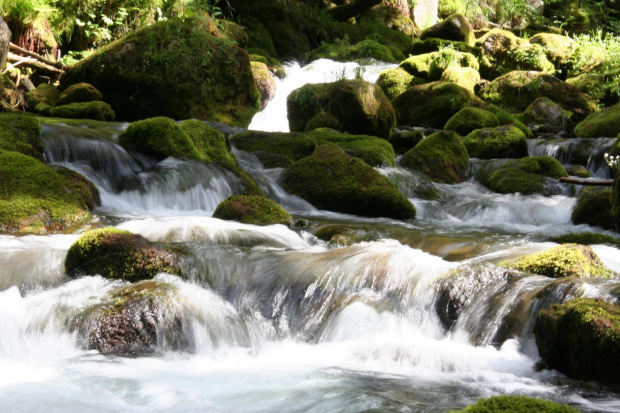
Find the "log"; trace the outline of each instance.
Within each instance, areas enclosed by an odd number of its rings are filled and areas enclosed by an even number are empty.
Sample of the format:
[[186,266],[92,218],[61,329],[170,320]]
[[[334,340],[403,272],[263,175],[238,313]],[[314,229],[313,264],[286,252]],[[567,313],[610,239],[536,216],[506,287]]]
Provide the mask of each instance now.
[[33,58],[42,63],[49,66],[55,67],[61,70],[66,70],[66,66],[59,62],[54,62],[43,57],[36,53],[29,51],[18,46],[13,43],[9,43],[9,50],[16,54]]
[[328,13],[336,20],[342,22],[347,21],[348,19],[356,17],[365,11],[378,4],[383,0],[357,0],[352,3],[327,10]]
[[58,75],[62,73],[62,70],[56,67],[45,64],[35,58],[29,57],[24,58],[23,56],[20,56],[10,52],[9,51],[7,60],[15,66],[19,65],[29,67],[36,70],[49,74]]
[[559,178],[559,182],[579,185],[594,186],[613,186],[614,180],[612,179],[592,179],[570,178]]

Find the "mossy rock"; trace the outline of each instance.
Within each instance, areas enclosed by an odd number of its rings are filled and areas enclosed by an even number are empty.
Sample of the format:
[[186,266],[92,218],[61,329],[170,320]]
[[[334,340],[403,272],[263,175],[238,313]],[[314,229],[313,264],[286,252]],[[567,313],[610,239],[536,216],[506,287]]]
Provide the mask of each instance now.
[[311,61],[323,58],[341,62],[356,61],[363,62],[372,59],[384,62],[394,63],[399,61],[393,55],[391,50],[387,47],[373,40],[366,40],[349,46],[341,44],[335,44],[325,43],[319,47],[311,51],[308,55],[308,60]]
[[49,115],[53,117],[80,119],[90,119],[102,121],[111,121],[115,119],[116,115],[110,105],[102,101],[88,101],[90,102],[72,103],[59,106],[55,106],[49,109]]
[[465,107],[460,110],[445,123],[443,130],[452,130],[463,136],[464,136],[477,129],[498,127],[499,123],[497,118],[493,113],[486,110],[474,107]]
[[191,118],[222,122],[232,126],[246,127],[259,108],[260,95],[254,82],[247,53],[229,40],[221,37],[212,19],[194,17],[183,19],[174,18],[159,22],[134,32],[120,40],[110,44],[68,69],[60,81],[63,87],[87,81],[100,90],[112,107],[118,118],[124,120],[135,120],[161,116],[177,119]]
[[620,133],[620,103],[611,107],[595,113],[591,114],[575,127],[574,135],[584,138],[615,137]]
[[547,178],[559,179],[561,177],[567,177],[568,175],[560,163],[553,158],[546,156],[537,156],[503,162],[499,163],[491,162],[482,168],[480,172],[476,175],[482,184],[493,191],[504,194],[515,193],[520,193],[523,195],[542,194],[546,193],[545,183]]
[[74,242],[68,251],[65,261],[65,266],[68,276],[75,277],[93,275],[97,274],[109,279],[115,279],[133,282],[152,278],[159,273],[163,272],[174,274],[180,274],[179,257],[165,248],[152,243],[142,236],[112,227],[108,227],[87,232]]
[[618,371],[620,367],[620,306],[589,298],[578,298],[563,304],[554,304],[549,308],[539,312],[534,328],[534,332],[537,346],[542,359],[548,367],[556,369],[576,379],[593,380],[615,383],[619,383]]
[[60,165],[55,165],[54,169],[57,173],[68,179],[68,188],[71,193],[77,194],[82,198],[89,209],[93,209],[101,205],[101,199],[99,190],[95,185],[80,173]]
[[328,113],[336,117],[343,126],[343,130],[353,134],[363,134],[388,138],[395,123],[394,109],[380,87],[360,79],[342,80],[332,83],[308,84],[292,92],[287,99],[288,120],[291,131],[304,131],[308,122],[318,113]]
[[485,110],[494,114],[497,118],[500,126],[507,125],[513,125],[520,129],[526,136],[529,139],[533,137],[533,132],[525,125],[513,115],[502,109],[496,105],[483,102],[479,100],[471,102],[469,106]]
[[411,87],[392,101],[392,104],[397,114],[398,124],[403,125],[437,128],[442,128],[448,120],[460,110],[465,107],[469,106],[471,102],[477,100],[474,94],[470,91],[454,83],[448,82],[433,82],[430,83]]
[[480,399],[474,404],[469,406],[464,409],[451,412],[454,413],[530,413],[534,412],[541,413],[579,413],[579,410],[573,408],[565,405],[545,400],[524,396],[504,395],[484,399]]
[[370,38],[375,40],[381,44],[388,47],[395,47],[405,55],[410,53],[413,42],[413,38],[403,33],[363,19],[354,24],[343,22],[335,23],[330,29],[327,38],[334,42],[338,39],[348,39],[350,43],[354,44]]
[[408,73],[413,76],[425,79],[428,79],[429,75],[430,67],[431,63],[437,54],[437,52],[433,52],[431,53],[423,54],[409,57],[400,63],[399,68],[403,69]]
[[282,167],[290,167],[294,162],[311,155],[317,147],[316,139],[306,134],[298,133],[264,132],[254,131],[248,131],[231,137],[231,144],[238,149],[255,154],[267,168]]
[[614,276],[613,272],[603,264],[599,257],[594,252],[590,247],[577,244],[563,244],[538,253],[529,254],[519,259],[512,261],[502,262],[500,265],[505,267],[554,278],[569,277],[610,277]]
[[565,110],[573,112],[576,117],[583,117],[598,110],[596,103],[574,86],[560,80],[553,76],[541,72],[529,71],[513,71],[492,81],[479,95],[485,102],[495,104],[509,111],[516,112],[522,112],[539,97],[547,97]]
[[525,134],[515,126],[508,125],[506,126],[501,126],[491,129],[481,129],[475,130],[466,136],[464,140],[464,144],[470,156],[482,159],[507,158],[523,158],[528,156],[527,143]]
[[582,178],[590,178],[594,176],[592,174],[585,166],[581,165],[570,165],[565,167],[566,170],[569,175],[570,176],[574,176]]
[[61,93],[55,103],[56,106],[60,106],[75,103],[79,103],[95,101],[103,101],[103,97],[100,91],[98,90],[91,84],[82,82],[82,83],[73,84]]
[[469,161],[469,156],[460,136],[452,131],[440,131],[429,136],[416,145],[415,147],[404,154],[401,160],[401,165],[406,168],[416,170],[425,174],[430,177],[433,181],[441,183],[456,183],[464,181]]
[[337,131],[342,131],[343,127],[339,120],[334,116],[328,113],[324,112],[320,112],[315,115],[306,125],[305,131],[311,131],[316,129],[325,128],[331,129]]
[[338,133],[328,129],[317,129],[306,134],[315,138],[317,145],[333,144],[337,146],[350,156],[358,157],[371,166],[395,166],[395,153],[393,147],[387,140],[367,135],[354,135]]
[[401,67],[390,69],[381,72],[376,82],[377,85],[381,88],[388,99],[392,100],[410,87],[426,83],[425,79],[411,75],[411,74]]
[[543,132],[556,133],[560,132],[566,129],[570,122],[572,115],[572,113],[563,109],[549,98],[545,97],[540,97],[530,104],[526,109],[519,117],[524,124],[531,125],[539,125],[540,129],[539,130]]
[[564,244],[598,245],[608,245],[616,247],[620,247],[620,239],[614,237],[606,234],[587,232],[583,232],[581,233],[572,233],[550,238],[549,241]]
[[414,219],[416,213],[415,208],[403,194],[385,177],[358,158],[351,157],[335,146],[319,146],[313,155],[297,162],[284,173],[283,182],[285,189],[305,199],[318,208],[363,216],[376,217],[385,217],[397,219]]
[[438,51],[448,46],[461,52],[470,53],[474,55],[478,55],[478,50],[475,46],[471,46],[464,42],[454,41],[447,41],[443,39],[433,38],[428,38],[424,40],[416,39],[412,46],[411,55],[417,55],[430,53]]
[[384,4],[378,4],[361,14],[359,18],[363,25],[365,22],[378,24],[384,27],[403,33],[408,36],[414,36],[416,33],[415,23],[408,17],[404,15],[396,8],[390,5]]
[[607,188],[589,186],[583,189],[579,196],[572,212],[571,219],[574,224],[586,224],[599,227],[606,229],[614,229],[614,225],[613,218],[611,214],[611,202],[612,190]]
[[0,148],[9,151],[15,151],[38,159],[43,161],[44,146],[41,137],[41,127],[39,121],[32,115],[17,113],[0,113]]
[[51,106],[55,105],[60,95],[60,91],[54,86],[46,83],[42,83],[33,90],[28,92],[25,97],[26,98],[26,102],[30,108],[35,110],[35,112],[40,113],[36,108],[39,105],[44,105]]
[[[264,26],[256,17],[249,14],[243,14],[239,16],[239,21],[243,26],[248,37],[248,53],[257,54],[267,57],[274,57],[278,55],[270,35]],[[261,52],[257,52],[257,50],[261,50]]]
[[219,19],[215,22],[220,33],[225,37],[235,42],[239,47],[246,48],[248,45],[249,39],[248,35],[242,26],[230,20],[225,20]]
[[552,33],[538,33],[528,39],[530,44],[537,44],[542,46],[549,61],[554,64],[555,67],[564,71],[569,70],[571,66],[570,63],[571,58],[577,46],[576,42],[568,36]]
[[[231,168],[237,166],[236,158],[230,152],[229,144],[224,134],[208,125],[204,122],[196,120],[187,120],[178,123],[178,128],[187,135],[196,150],[198,154],[198,160],[209,163],[216,163]],[[196,159],[191,157],[187,154],[188,159]],[[162,123],[170,125],[166,120]],[[171,136],[177,136],[174,132]],[[188,154],[193,153],[190,149]]]
[[409,130],[397,131],[393,132],[389,140],[390,144],[391,143],[395,153],[401,155],[405,153],[414,147],[419,143],[425,138],[424,130],[420,129]]
[[433,53],[433,57],[429,65],[428,80],[440,80],[446,70],[460,68],[471,68],[478,72],[479,64],[477,59],[473,54],[460,52],[453,49],[446,48],[439,51],[440,52]]
[[277,224],[290,225],[292,218],[289,213],[273,201],[267,198],[258,196],[234,195],[219,203],[212,217],[224,220],[231,220],[247,224],[258,225],[270,225]]
[[539,44],[531,44],[526,40],[519,38],[513,33],[505,30],[497,29],[493,29],[477,40],[475,44],[479,47],[480,53],[479,59],[480,65],[480,72],[483,78],[491,80],[515,70],[536,71],[544,72],[552,74],[555,72],[555,67],[547,58],[544,47]]
[[479,72],[475,69],[468,67],[448,67],[442,74],[440,80],[446,82],[451,82],[456,84],[460,86],[473,92],[476,86],[481,80]]
[[266,64],[260,62],[252,61],[251,64],[252,72],[255,82],[260,94],[260,110],[264,109],[271,100],[275,97],[276,91],[276,82]]
[[620,102],[620,95],[614,92],[610,89],[601,87],[602,84],[609,81],[609,77],[606,74],[589,72],[577,74],[566,79],[566,82],[578,88],[583,93],[598,103],[602,106],[612,106]]
[[430,38],[435,38],[454,41],[460,41],[465,43],[470,46],[475,45],[475,37],[473,28],[467,19],[461,14],[456,13],[449,16],[442,21],[430,27],[422,32],[419,39],[424,40]]
[[17,152],[0,150],[0,232],[23,234],[42,234],[66,230],[86,222],[90,217],[87,204],[82,197],[81,190],[76,188],[74,183],[37,159]]
[[249,54],[250,61],[253,63],[255,62],[262,63],[266,65],[269,63],[268,58],[261,55]]

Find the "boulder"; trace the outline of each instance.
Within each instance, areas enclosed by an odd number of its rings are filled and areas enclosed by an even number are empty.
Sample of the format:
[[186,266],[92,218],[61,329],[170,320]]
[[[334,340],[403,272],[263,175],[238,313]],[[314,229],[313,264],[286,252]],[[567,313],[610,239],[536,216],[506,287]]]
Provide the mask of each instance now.
[[392,101],[393,106],[396,111],[399,125],[404,125],[437,128],[442,128],[448,120],[460,110],[465,107],[469,106],[471,102],[477,99],[472,92],[454,83],[448,82],[434,82],[411,87]]
[[299,89],[294,90],[287,98],[287,106],[290,131],[305,131],[307,123],[318,113],[325,112],[335,116],[343,126],[343,130],[353,134],[363,134],[388,138],[395,123],[394,109],[380,87],[360,79],[342,80],[333,83],[307,84]]
[[395,155],[393,147],[387,140],[367,135],[353,135],[341,133],[337,133],[328,129],[318,129],[308,133],[308,135],[313,137],[316,141],[318,145],[335,145],[351,156],[358,157],[371,166],[395,166]]
[[612,190],[601,187],[588,186],[581,192],[573,209],[571,217],[572,222],[577,225],[584,224],[601,227],[607,229],[613,230],[615,226],[611,211]]
[[428,78],[430,80],[439,80],[443,76],[444,72],[450,69],[463,68],[471,68],[478,72],[479,66],[477,58],[473,55],[469,53],[465,53],[452,49],[447,48],[434,53],[429,65]]
[[618,248],[620,245],[620,239],[615,238],[611,235],[589,232],[583,232],[581,233],[571,233],[549,238],[549,241],[564,244],[571,244],[593,245],[597,244],[613,246]]
[[41,138],[41,127],[39,122],[33,115],[16,112],[14,113],[0,113],[0,148],[9,151],[15,151],[35,158],[43,161],[44,144]]
[[533,132],[519,120],[518,121],[517,117],[509,113],[505,110],[493,104],[486,103],[480,100],[476,100],[471,102],[470,106],[484,110],[493,113],[497,118],[500,126],[505,125],[513,125],[520,129],[524,133],[528,139],[533,137]]
[[424,129],[413,129],[411,130],[397,130],[393,132],[389,140],[390,144],[391,143],[395,153],[401,155],[405,153],[417,145],[421,141],[425,138]]
[[305,132],[312,131],[316,129],[327,128],[336,131],[342,131],[343,127],[339,120],[334,116],[328,113],[320,112],[315,115],[306,125]]
[[360,15],[360,18],[362,22],[374,23],[403,33],[409,36],[414,36],[416,33],[415,23],[411,19],[409,15],[409,6],[406,0],[399,0],[400,4],[400,10],[391,5],[384,4],[380,4],[371,8]]
[[426,83],[426,79],[412,75],[400,66],[398,68],[386,70],[380,73],[376,83],[382,90],[388,99],[392,100],[405,91],[410,87]]
[[28,107],[38,113],[39,113],[44,106],[48,106],[47,112],[49,113],[50,108],[55,105],[60,95],[60,91],[55,87],[51,85],[46,83],[42,83],[33,90],[28,92],[25,97]]
[[87,83],[78,83],[70,86],[60,94],[55,103],[58,106],[71,104],[72,103],[78,103],[96,101],[103,101],[103,96],[95,87]]
[[578,44],[572,39],[570,37],[552,33],[539,33],[529,38],[529,44],[536,44],[542,46],[548,60],[557,68],[565,72],[571,68],[570,60]]
[[429,77],[430,66],[433,59],[437,56],[438,52],[429,53],[412,56],[409,57],[400,63],[399,67],[403,69],[408,73],[413,76],[419,77],[424,79],[428,79]]
[[90,101],[88,102],[74,103],[58,106],[51,107],[48,111],[39,105],[34,110],[43,113],[48,112],[50,116],[56,117],[76,119],[90,119],[102,121],[111,121],[115,119],[116,115],[110,105],[102,101]]
[[493,113],[483,109],[474,107],[465,107],[460,110],[446,122],[443,129],[455,131],[462,136],[464,136],[477,129],[498,127],[499,123],[497,117]]
[[593,113],[588,116],[576,126],[574,132],[576,136],[583,138],[616,137],[620,132],[620,103],[599,112]]
[[582,178],[589,178],[593,177],[592,172],[588,171],[586,167],[582,165],[570,165],[565,167],[566,170],[569,175],[570,176],[574,176]]
[[246,48],[248,45],[249,39],[248,35],[244,29],[241,25],[229,20],[221,19],[217,19],[217,27],[220,33],[225,37],[235,42],[239,47]]
[[68,190],[73,193],[78,194],[82,198],[89,209],[91,210],[101,205],[101,200],[100,193],[97,187],[84,176],[76,171],[70,169],[56,164],[53,168],[59,174],[68,179]]
[[260,110],[264,109],[271,100],[275,97],[276,91],[276,83],[266,64],[252,61],[251,65],[253,77],[260,94]]
[[180,258],[164,246],[160,246],[139,235],[112,227],[108,227],[87,232],[74,242],[68,251],[65,261],[65,266],[67,274],[72,277],[87,276],[97,274],[109,279],[123,280],[133,282],[152,278],[159,273],[180,274]]
[[473,92],[476,86],[481,80],[479,72],[475,69],[468,67],[455,67],[453,66],[446,69],[442,74],[440,80],[444,82],[451,82],[456,84],[460,86]]
[[8,52],[9,44],[10,43],[12,34],[5,21],[0,16],[0,71],[4,70],[6,62]]
[[401,160],[401,165],[406,168],[415,170],[423,173],[430,177],[433,181],[441,183],[456,183],[464,181],[469,161],[469,156],[460,136],[452,131],[441,131],[433,134],[424,139],[413,148],[404,154]]
[[442,21],[424,30],[420,36],[420,40],[424,40],[430,38],[436,38],[444,40],[461,41],[471,46],[474,46],[475,40],[474,29],[466,18],[460,14],[456,13],[449,16]]
[[297,161],[311,155],[315,150],[317,146],[316,140],[307,134],[297,133],[265,132],[253,131],[250,131],[235,135],[231,139],[231,144],[238,149],[255,154],[265,167],[269,168],[282,167],[290,167]]
[[414,219],[416,212],[414,206],[388,179],[358,158],[351,157],[335,146],[319,146],[312,155],[297,162],[285,172],[283,179],[283,185],[285,189],[305,199],[318,208],[363,216],[376,217],[385,217],[397,219]]
[[528,156],[527,142],[525,134],[515,126],[509,125],[488,129],[481,129],[475,130],[466,136],[463,142],[470,156],[482,159],[507,158],[523,158]]
[[583,93],[595,101],[599,103],[600,106],[612,106],[620,102],[620,95],[608,87],[600,87],[608,82],[608,78],[605,74],[593,72],[586,72],[567,78],[566,82],[578,88]]
[[501,266],[527,272],[554,278],[571,277],[603,277],[608,278],[614,275],[612,271],[606,267],[593,250],[588,246],[576,244],[563,244],[538,253],[529,254],[523,257],[513,261],[501,262]]
[[541,358],[548,367],[556,369],[576,379],[600,381],[618,383],[619,379],[617,372],[620,368],[620,306],[589,298],[578,298],[567,303],[561,304],[555,304],[546,310],[539,312],[534,329],[535,338]]
[[119,119],[124,120],[134,120],[160,116],[182,119],[192,118],[222,122],[234,126],[247,126],[259,108],[260,95],[255,84],[247,54],[230,40],[222,38],[212,20],[208,18],[191,17],[183,19],[175,18],[162,21],[134,32],[98,51],[70,68],[62,77],[61,86],[65,88],[76,83],[88,81],[104,95]]
[[524,396],[508,395],[502,395],[484,399],[479,399],[475,404],[471,405],[464,409],[453,412],[456,413],[524,413],[528,412],[547,413],[578,413],[578,410],[568,406],[546,400]]
[[569,124],[572,115],[570,112],[563,109],[547,97],[542,97],[537,99],[529,105],[523,113],[519,116],[523,123],[527,125],[538,125],[538,131],[550,133],[558,133],[565,130]]
[[270,225],[277,224],[290,225],[292,221],[291,215],[276,203],[268,198],[257,196],[235,195],[229,197],[218,205],[213,215],[214,218],[225,220],[231,220],[247,224],[258,225]]
[[381,44],[373,40],[364,40],[353,45],[324,43],[319,47],[311,51],[308,55],[308,60],[313,61],[323,58],[341,62],[356,61],[368,61],[370,58],[382,62],[395,63],[399,61],[388,47]]

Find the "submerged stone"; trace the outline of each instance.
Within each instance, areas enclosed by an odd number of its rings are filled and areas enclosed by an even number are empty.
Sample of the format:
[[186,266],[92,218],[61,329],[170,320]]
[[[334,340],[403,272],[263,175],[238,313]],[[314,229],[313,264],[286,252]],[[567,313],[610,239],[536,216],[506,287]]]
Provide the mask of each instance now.
[[289,213],[273,201],[265,197],[240,195],[234,195],[221,202],[218,206],[213,215],[214,218],[226,220],[231,220],[247,224],[258,225],[270,225],[277,224],[290,225],[292,218]]

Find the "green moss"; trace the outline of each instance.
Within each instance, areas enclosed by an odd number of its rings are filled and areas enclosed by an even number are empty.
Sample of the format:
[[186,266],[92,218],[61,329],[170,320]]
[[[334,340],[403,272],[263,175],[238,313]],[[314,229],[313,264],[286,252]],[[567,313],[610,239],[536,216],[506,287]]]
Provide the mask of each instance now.
[[423,140],[412,149],[405,153],[402,158],[401,163],[403,167],[419,171],[429,176],[433,181],[443,183],[452,183],[463,182],[469,161],[469,156],[460,136],[454,132],[450,131],[442,131],[433,134]]
[[477,175],[481,183],[488,188],[496,192],[505,194],[512,193],[520,193],[524,195],[541,194],[545,192],[545,177],[557,179],[568,175],[560,163],[556,160],[547,156],[536,156],[513,160],[502,164],[498,167],[492,164],[490,164]]
[[558,132],[564,130],[572,117],[572,113],[564,110],[558,105],[547,97],[540,97],[530,104],[523,113],[519,116],[523,122],[529,125],[539,125],[542,127],[538,130],[550,132]]
[[277,224],[290,225],[292,218],[289,213],[273,201],[267,198],[256,196],[235,195],[228,198],[219,204],[213,215],[214,218],[226,220],[232,220],[247,224],[258,225],[270,225]]
[[174,254],[162,247],[157,246],[141,236],[111,227],[86,232],[69,249],[65,262],[66,273],[73,277],[98,274],[106,278],[123,280],[132,282],[152,278],[160,272],[179,274],[180,270],[178,259]]
[[469,53],[477,56],[478,52],[478,48],[470,46],[466,42],[451,41],[435,38],[428,38],[422,41],[418,39],[413,44],[411,54],[416,55],[424,54],[438,51],[448,46],[462,52]]
[[486,128],[490,128],[498,126],[499,122],[496,116],[492,113],[483,109],[472,107],[465,107],[459,111],[446,122],[443,129],[446,130],[452,130],[463,136],[464,136],[476,129]]
[[620,103],[609,108],[596,113],[591,114],[575,127],[575,135],[584,138],[615,137],[620,133]]
[[448,120],[460,110],[468,105],[476,99],[472,92],[462,87],[450,82],[434,82],[412,87],[391,101],[396,111],[399,125],[419,126],[437,128],[442,128]]
[[101,205],[100,193],[97,187],[85,177],[81,174],[68,168],[61,166],[54,166],[54,170],[59,174],[67,178],[68,184],[68,190],[72,193],[79,195],[84,201],[88,208],[92,210],[96,207]]
[[428,78],[430,69],[430,65],[437,53],[429,53],[420,55],[411,56],[405,60],[400,63],[399,67],[405,70],[410,75],[426,79]]
[[344,23],[335,23],[328,33],[328,37],[333,43],[338,39],[349,39],[350,43],[357,43],[367,39],[376,39],[377,42],[385,46],[393,46],[400,50],[403,54],[408,55],[410,51],[413,42],[412,37],[403,33],[366,20],[367,21],[360,21],[356,24]]
[[333,211],[373,217],[388,217],[398,219],[413,219],[415,215],[415,209],[409,200],[386,178],[361,160],[347,155],[340,149],[334,146],[319,146],[312,156],[302,159],[286,171],[283,180],[285,189],[307,200],[317,207]]
[[421,84],[426,83],[425,79],[411,75],[406,70],[399,66],[398,68],[385,70],[380,74],[376,83],[382,90],[387,97],[391,100],[402,93],[410,87]]
[[415,23],[410,18],[403,15],[398,9],[387,4],[379,4],[366,11],[360,16],[359,20],[363,25],[365,22],[378,24],[384,27],[401,32],[408,36],[414,36],[416,33]]
[[571,215],[572,223],[579,224],[586,224],[601,227],[607,229],[614,229],[614,224],[611,212],[611,200],[612,190],[600,187],[590,187],[585,188],[579,196]]
[[254,83],[247,54],[230,40],[219,37],[212,19],[195,17],[183,19],[170,19],[148,26],[102,48],[68,70],[60,80],[63,87],[80,82],[87,81],[100,90],[115,111],[118,118],[124,120],[136,120],[165,115],[174,119],[185,119],[192,118],[222,122],[234,126],[247,126],[259,108],[260,95]]
[[570,37],[552,33],[539,33],[529,38],[529,44],[537,44],[542,46],[547,57],[557,68],[561,68],[563,70],[568,70],[570,67],[570,60],[572,55],[576,48],[576,43]]
[[505,267],[555,278],[566,277],[613,277],[612,271],[608,269],[590,247],[577,244],[565,244],[560,246],[554,247],[539,253],[530,254],[514,261],[506,262],[502,262],[500,265]]
[[249,56],[256,55],[262,56],[269,59],[270,55],[266,50],[256,47],[250,47],[252,48],[247,48],[247,52]]
[[473,92],[476,86],[480,81],[480,75],[477,70],[467,67],[450,67],[443,72],[440,81],[450,82],[454,83],[460,86]]
[[485,399],[481,399],[474,404],[462,410],[457,411],[460,413],[529,413],[533,412],[542,413],[578,413],[579,410],[560,404],[545,400],[523,396],[503,395]]
[[271,100],[275,97],[276,91],[276,83],[266,64],[259,62],[251,61],[251,68],[254,80],[260,94],[260,110],[264,109]]
[[588,380],[597,380],[618,383],[618,371],[620,367],[620,306],[607,303],[601,300],[585,298],[577,298],[567,303],[561,304],[555,304],[546,310],[539,312],[534,329],[535,338],[541,357],[548,367],[556,369],[574,378]]
[[392,63],[398,61],[393,55],[389,48],[373,40],[365,40],[350,46],[343,44],[335,44],[325,43],[319,47],[311,51],[308,55],[308,60],[312,61],[317,59],[324,58],[342,62],[355,61],[365,61],[369,59],[374,59],[379,61]]
[[47,232],[62,231],[74,225],[81,224],[90,218],[87,205],[70,181],[66,178],[38,160],[20,153],[0,150],[0,231],[14,233],[29,233],[42,234]]
[[587,168],[582,165],[571,165],[564,168],[566,169],[566,170],[569,175],[570,176],[574,176],[582,178],[590,178],[593,176]]
[[493,104],[489,104],[481,101],[473,101],[470,105],[477,108],[483,109],[492,113],[497,117],[500,126],[507,125],[513,125],[520,129],[524,133],[528,139],[533,137],[533,132],[513,115]]
[[311,131],[308,135],[314,137],[318,145],[333,144],[337,146],[350,156],[358,157],[371,166],[395,166],[395,155],[393,147],[387,140],[371,136],[363,135],[354,135],[335,133],[333,131],[322,129]]
[[296,133],[264,132],[251,131],[235,135],[231,139],[231,144],[238,149],[248,152],[255,153],[264,166],[269,168],[280,167],[289,167],[296,161],[308,156],[312,155],[317,146],[316,139],[306,134]]
[[614,180],[614,184],[612,189],[611,204],[611,213],[615,223],[616,228],[620,228],[620,172],[616,172]]
[[101,101],[91,101],[89,102],[75,103],[59,106],[52,107],[49,112],[50,116],[63,118],[84,119],[91,119],[103,121],[110,121],[115,119],[115,113],[112,109],[109,104]]
[[249,40],[248,34],[247,34],[242,26],[234,22],[227,20],[222,20],[218,19],[216,22],[217,27],[220,33],[225,37],[235,42],[239,46],[243,48],[247,47]]
[[102,94],[93,86],[87,83],[78,83],[70,86],[60,94],[55,104],[57,106],[67,105],[73,103],[78,103],[96,101],[103,101]]
[[549,241],[564,244],[598,245],[602,244],[611,246],[620,247],[620,239],[614,237],[606,234],[587,232],[583,232],[581,233],[572,233],[550,238]]
[[259,55],[250,54],[249,57],[251,62],[256,62],[263,63],[266,65],[269,63],[267,58],[263,56]]
[[338,131],[342,131],[343,127],[339,120],[334,116],[328,113],[320,112],[315,115],[306,125],[305,131],[310,131],[321,128],[327,128]]
[[40,104],[44,104],[49,106],[53,106],[56,102],[60,95],[60,91],[55,87],[51,85],[46,83],[42,83],[33,90],[27,93],[25,97],[28,105],[31,109],[35,109],[36,113],[41,113],[35,108]]
[[230,153],[226,138],[224,134],[209,126],[204,122],[196,120],[188,120],[179,123],[178,126],[190,139],[199,155],[200,160],[204,162],[214,162],[231,167],[237,165],[236,158]]
[[471,68],[477,71],[479,67],[478,61],[474,55],[457,51],[453,49],[447,48],[433,54],[433,58],[430,63],[429,67],[428,78],[430,80],[439,80],[447,69],[461,68]]
[[424,131],[420,129],[413,129],[415,130],[400,131],[393,133],[389,140],[396,154],[403,154],[405,153],[414,147],[421,141],[425,138]]
[[479,129],[472,132],[465,137],[464,143],[470,156],[482,159],[505,158],[522,158],[528,156],[526,137],[519,129],[514,126],[507,125],[498,127],[491,129]]
[[35,117],[24,114],[18,113],[0,113],[0,149],[19,152],[38,159],[43,160],[44,145],[41,139],[41,127],[39,122]]
[[449,16],[441,22],[427,29],[420,35],[420,39],[423,40],[430,38],[436,38],[455,41],[461,41],[472,47],[475,42],[475,37],[473,28],[467,19],[461,14],[456,13]]
[[[240,23],[243,25],[248,36],[248,53],[259,54],[266,57],[271,56],[276,56],[277,53],[270,35],[261,22],[254,16],[247,14],[240,15]],[[258,49],[266,53],[257,52]]]
[[609,82],[609,76],[599,73],[582,73],[575,76],[567,78],[566,82],[578,88],[583,93],[595,101],[601,106],[612,106],[620,102],[620,96],[616,93],[605,87],[600,86],[608,82]]

